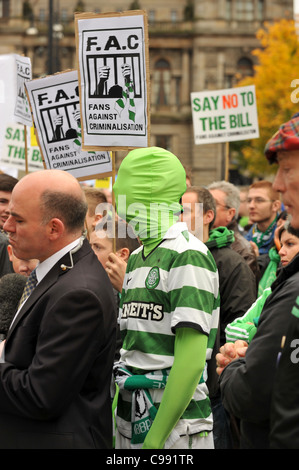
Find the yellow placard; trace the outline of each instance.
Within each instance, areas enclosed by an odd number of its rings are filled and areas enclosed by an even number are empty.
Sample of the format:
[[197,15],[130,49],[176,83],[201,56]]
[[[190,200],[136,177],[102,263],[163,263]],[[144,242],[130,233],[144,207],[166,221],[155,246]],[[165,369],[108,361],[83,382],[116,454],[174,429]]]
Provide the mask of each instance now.
[[95,183],[95,187],[98,188],[109,188],[110,186],[110,178],[104,178],[100,179],[96,179]]
[[37,148],[38,144],[37,139],[35,133],[34,127],[30,127],[30,138],[31,146],[36,146]]

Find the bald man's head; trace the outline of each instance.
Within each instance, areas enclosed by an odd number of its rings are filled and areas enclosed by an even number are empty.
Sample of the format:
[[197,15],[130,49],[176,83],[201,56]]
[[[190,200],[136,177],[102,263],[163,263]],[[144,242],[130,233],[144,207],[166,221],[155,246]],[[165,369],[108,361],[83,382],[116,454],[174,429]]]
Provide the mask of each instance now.
[[62,220],[68,232],[73,232],[79,230],[83,230],[87,207],[85,196],[76,178],[66,172],[59,170],[44,170],[29,174],[21,179],[15,188],[15,193],[20,192],[27,193],[28,197],[34,197],[34,200],[38,203],[41,217],[41,224],[47,224],[51,219],[56,218]]
[[80,237],[84,229],[84,223],[87,210],[87,205],[84,194],[77,180],[69,174],[58,170],[45,170],[27,175],[20,180],[13,189],[9,206],[9,216],[4,225],[4,229],[9,235],[9,241],[17,258],[26,260],[31,259],[37,259],[41,262],[49,257]]

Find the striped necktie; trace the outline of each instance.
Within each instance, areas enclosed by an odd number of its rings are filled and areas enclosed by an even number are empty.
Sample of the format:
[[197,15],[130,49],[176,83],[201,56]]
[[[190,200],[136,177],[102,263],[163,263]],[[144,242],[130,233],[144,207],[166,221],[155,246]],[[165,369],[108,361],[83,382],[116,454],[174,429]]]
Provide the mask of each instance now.
[[29,276],[26,283],[22,296],[19,303],[18,308],[20,307],[25,300],[29,297],[31,293],[34,289],[35,288],[37,283],[36,270],[34,269]]

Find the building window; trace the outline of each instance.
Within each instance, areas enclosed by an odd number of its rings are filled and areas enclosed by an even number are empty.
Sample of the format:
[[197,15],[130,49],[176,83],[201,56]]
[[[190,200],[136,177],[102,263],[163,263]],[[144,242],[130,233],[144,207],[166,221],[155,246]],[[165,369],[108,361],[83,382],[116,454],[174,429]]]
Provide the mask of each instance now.
[[8,18],[9,16],[9,0],[0,0],[0,18]]
[[253,74],[253,64],[251,60],[245,57],[242,57],[237,63],[237,73],[241,75],[243,77],[248,76],[252,76]]
[[225,89],[232,88],[233,88],[233,75],[229,74],[228,74],[224,76],[224,87]]
[[256,18],[260,21],[262,21],[264,17],[264,0],[258,0],[258,8],[257,12],[258,18]]
[[153,24],[155,21],[155,10],[149,10],[148,15],[148,19],[149,23]]
[[172,9],[171,12],[171,21],[172,23],[176,23],[177,21],[177,10]]
[[181,101],[180,97],[181,89],[181,77],[176,77],[175,82],[175,103],[178,107],[179,106]]
[[61,11],[61,21],[62,23],[66,23],[68,20],[68,12],[67,8],[62,8]]
[[170,81],[171,77],[170,72],[170,66],[167,60],[161,59],[156,62],[154,72],[153,86],[154,98],[154,103],[158,106],[165,106],[169,105],[170,91]]
[[156,146],[159,147],[160,147],[169,151],[172,151],[171,146],[171,136],[167,135],[156,135],[155,140],[156,138]]
[[41,8],[39,11],[39,21],[44,22],[46,21],[46,13],[45,8]]
[[251,0],[237,0],[236,3],[235,7],[236,15],[236,20],[243,21],[252,21],[254,18],[254,2]]
[[232,0],[226,0],[225,7],[226,8],[225,15],[227,20],[231,20],[232,18]]

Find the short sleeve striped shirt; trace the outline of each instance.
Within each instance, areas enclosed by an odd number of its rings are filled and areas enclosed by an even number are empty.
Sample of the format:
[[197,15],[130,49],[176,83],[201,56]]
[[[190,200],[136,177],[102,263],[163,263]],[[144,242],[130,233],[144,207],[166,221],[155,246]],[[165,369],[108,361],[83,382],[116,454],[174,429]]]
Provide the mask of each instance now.
[[[146,258],[142,247],[138,248],[129,258],[120,304],[120,327],[123,340],[123,346],[121,352],[121,359],[127,367],[137,373],[170,369],[173,363],[174,355],[175,329],[181,327],[191,327],[208,336],[208,345],[206,359],[210,358],[214,344],[219,320],[219,290],[217,269],[213,256],[204,244],[188,232],[186,224],[181,222],[170,227],[163,240]],[[195,401],[199,406],[190,405],[191,416],[187,409],[185,414],[191,417],[197,431],[211,429],[212,421],[205,382],[202,378],[195,394]],[[153,392],[155,401],[160,403],[163,391],[160,390]],[[119,405],[124,403],[121,399]],[[120,408],[119,413],[123,414]]]

